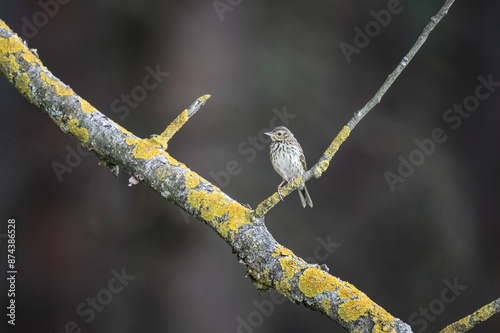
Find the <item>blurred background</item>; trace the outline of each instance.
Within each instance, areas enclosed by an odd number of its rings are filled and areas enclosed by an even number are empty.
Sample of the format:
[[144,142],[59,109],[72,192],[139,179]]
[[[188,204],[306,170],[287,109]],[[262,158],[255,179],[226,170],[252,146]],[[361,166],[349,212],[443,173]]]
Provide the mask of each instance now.
[[[403,57],[444,1],[312,1],[121,1],[3,0],[0,4],[0,18],[35,49],[46,66],[73,90],[110,118],[142,138],[161,132],[180,112],[205,93],[213,96],[170,142],[168,153],[239,201],[254,207],[274,192],[281,180],[269,162],[268,143],[261,133],[276,125],[286,125],[300,141],[310,166],[316,162],[339,131],[372,96]],[[411,63],[381,101],[353,131],[322,178],[307,183],[315,208],[303,210],[295,193],[270,211],[265,222],[276,239],[299,255],[328,265],[332,274],[355,285],[386,310],[413,326],[414,332],[435,332],[500,296],[499,132],[500,84],[483,85],[487,81],[500,82],[498,1],[457,1]],[[1,221],[0,238],[1,268],[6,263],[7,219],[16,219],[17,268],[15,328],[7,324],[5,314],[1,322],[12,332],[344,332],[326,317],[268,293],[260,296],[226,243],[211,230],[141,184],[130,188],[125,172],[116,178],[91,154],[84,153],[76,139],[65,134],[3,78],[0,82]],[[500,332],[499,314],[471,332]],[[0,278],[2,314],[7,304],[7,280]],[[239,166],[232,176],[226,173],[231,160]],[[428,141],[441,128],[440,142]]]

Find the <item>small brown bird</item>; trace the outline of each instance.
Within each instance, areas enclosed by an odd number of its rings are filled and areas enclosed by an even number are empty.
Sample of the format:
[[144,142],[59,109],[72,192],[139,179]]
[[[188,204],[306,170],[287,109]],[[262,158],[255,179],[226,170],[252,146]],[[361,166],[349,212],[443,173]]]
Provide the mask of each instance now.
[[[272,131],[263,134],[270,136],[272,141],[270,147],[270,158],[275,171],[284,179],[278,187],[278,193],[281,200],[283,199],[280,193],[281,186],[285,181],[293,183],[297,177],[307,170],[305,157],[302,148],[291,132],[285,126],[279,126]],[[306,204],[313,208],[313,203],[304,183],[298,190],[302,205],[305,209]]]

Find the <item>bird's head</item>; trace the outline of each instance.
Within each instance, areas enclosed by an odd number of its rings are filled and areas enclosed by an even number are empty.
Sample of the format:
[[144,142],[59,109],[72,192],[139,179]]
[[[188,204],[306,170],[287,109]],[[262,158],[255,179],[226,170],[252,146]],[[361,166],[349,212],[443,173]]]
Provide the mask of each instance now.
[[272,142],[273,141],[284,141],[291,137],[293,137],[293,135],[287,128],[283,126],[279,126],[270,132],[263,133],[271,137]]

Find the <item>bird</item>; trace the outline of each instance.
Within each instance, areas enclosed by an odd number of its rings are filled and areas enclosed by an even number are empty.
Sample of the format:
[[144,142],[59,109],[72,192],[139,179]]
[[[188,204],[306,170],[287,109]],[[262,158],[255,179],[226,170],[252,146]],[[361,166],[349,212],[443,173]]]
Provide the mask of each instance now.
[[[307,170],[305,157],[302,148],[290,130],[283,126],[278,126],[271,131],[264,133],[271,138],[270,151],[270,158],[274,169],[284,180],[278,185],[278,194],[280,199],[284,200],[280,192],[281,187],[286,180],[287,184],[291,181],[292,185],[297,177]],[[308,205],[313,208],[313,203],[307,189],[306,185],[304,183],[298,190],[302,206],[305,208]]]

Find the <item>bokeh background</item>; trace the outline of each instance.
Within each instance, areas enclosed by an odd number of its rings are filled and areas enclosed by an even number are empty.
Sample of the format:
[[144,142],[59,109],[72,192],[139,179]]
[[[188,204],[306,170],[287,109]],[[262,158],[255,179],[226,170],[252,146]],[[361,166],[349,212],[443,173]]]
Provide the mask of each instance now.
[[[55,8],[53,1],[1,0],[0,18],[37,50],[42,62],[58,77],[107,116],[142,138],[161,132],[185,108],[204,93],[213,96],[169,143],[170,154],[241,202],[256,206],[275,191],[280,179],[270,165],[267,143],[258,135],[275,122],[277,114],[290,116],[282,119],[300,141],[310,165],[314,164],[341,128],[368,101],[405,54],[444,1],[400,1],[401,11],[347,62],[339,44],[354,44],[355,27],[362,29],[374,18],[370,11],[385,10],[392,1],[220,1],[227,10],[218,14],[213,1],[95,1],[72,0]],[[500,209],[499,86],[455,130],[442,118],[448,109],[474,95],[482,77],[500,81],[499,2],[458,0],[414,59],[375,109],[357,126],[322,178],[308,182],[315,209],[303,209],[294,193],[267,214],[267,226],[278,241],[304,258],[319,253],[332,274],[352,283],[395,316],[412,325],[415,332],[435,332],[500,296]],[[259,295],[228,246],[210,229],[142,185],[127,187],[129,174],[121,173],[117,179],[91,155],[69,155],[80,148],[77,140],[65,134],[4,79],[0,79],[1,224],[1,267],[6,267],[6,219],[17,219],[17,327],[6,326],[6,279],[0,279],[2,324],[13,332],[227,332],[344,332],[341,327],[319,314],[287,301],[261,309],[273,299],[269,294]],[[399,157],[408,159],[418,149],[414,141],[429,138],[438,127],[448,136],[410,175],[390,189],[383,173],[398,173]],[[156,87],[127,106],[121,96],[139,91],[149,67],[170,73]],[[120,292],[108,292],[115,271],[131,277]],[[237,173],[224,182],[215,180],[232,160],[240,165]],[[500,332],[500,319],[498,315],[472,332]],[[58,178],[53,168],[55,161],[72,169]],[[447,290],[447,281],[464,286],[454,294]],[[93,317],[90,313],[92,297],[99,300]],[[320,244],[334,243],[328,254]]]

